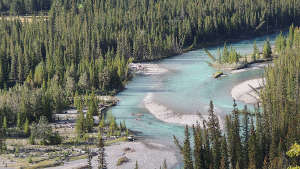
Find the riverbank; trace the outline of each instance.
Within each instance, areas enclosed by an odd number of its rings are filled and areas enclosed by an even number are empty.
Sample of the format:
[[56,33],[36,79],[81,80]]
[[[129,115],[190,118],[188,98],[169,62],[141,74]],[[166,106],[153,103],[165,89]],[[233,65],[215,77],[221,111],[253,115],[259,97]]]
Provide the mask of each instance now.
[[[106,160],[108,169],[130,169],[134,168],[137,160],[139,166],[143,166],[143,169],[149,169],[158,168],[162,165],[164,160],[167,160],[168,167],[173,168],[178,162],[176,155],[176,151],[173,149],[164,145],[155,143],[151,143],[146,141],[139,141],[137,142],[123,142],[109,146],[105,147]],[[51,169],[64,169],[68,168],[69,169],[73,168],[77,169],[81,168],[86,167],[88,163],[87,159],[74,160],[76,161],[67,162],[60,166],[55,167],[51,167]],[[98,157],[94,156],[92,160],[92,167],[97,169],[98,165]],[[117,165],[119,159],[126,159],[126,162],[122,163],[121,165]],[[97,149],[93,149],[93,151],[97,151]]]
[[168,69],[164,68],[160,66],[157,65],[159,64],[149,63],[131,63],[129,66],[130,70],[135,74],[148,75],[156,75],[166,73],[168,72]]
[[[207,113],[194,112],[190,113],[176,112],[161,104],[156,102],[154,99],[154,94],[152,93],[148,93],[144,99],[143,102],[146,109],[157,119],[167,123],[171,123],[181,125],[187,125],[191,127],[192,125],[196,125],[198,122],[202,127],[202,124],[203,120],[207,120],[209,118],[208,117]],[[223,128],[223,121],[221,117],[220,117],[217,112],[217,115],[221,125],[220,127]]]
[[273,64],[273,62],[271,61],[265,61],[267,62],[258,63],[254,63],[245,68],[241,69],[235,70],[230,71],[230,75],[231,74],[239,73],[252,70],[263,69],[268,66]]
[[144,99],[144,105],[146,109],[158,119],[164,122],[169,123],[173,123],[181,125],[187,125],[191,126],[196,124],[198,122],[196,121],[201,122],[203,121],[198,114],[184,114],[177,112],[172,111],[174,110],[169,109],[163,105],[155,102],[153,99],[154,97],[153,93],[148,93]]
[[263,87],[264,81],[264,79],[262,78],[258,78],[256,79],[248,80],[241,83],[237,85],[232,88],[231,93],[232,96],[235,100],[243,102],[247,104],[256,104],[259,100],[259,90]]

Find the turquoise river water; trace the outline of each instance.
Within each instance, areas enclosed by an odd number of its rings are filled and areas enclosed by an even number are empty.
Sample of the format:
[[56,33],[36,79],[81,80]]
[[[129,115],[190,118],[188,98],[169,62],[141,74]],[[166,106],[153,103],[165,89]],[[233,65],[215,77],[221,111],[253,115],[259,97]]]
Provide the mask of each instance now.
[[[182,140],[184,127],[176,124],[166,123],[155,118],[144,106],[143,101],[148,93],[153,93],[155,101],[173,110],[186,113],[189,112],[195,112],[206,113],[208,108],[209,101],[213,100],[218,114],[223,117],[232,110],[233,100],[230,93],[234,85],[246,80],[262,77],[263,73],[263,69],[252,70],[233,74],[217,79],[212,78],[212,74],[217,71],[206,63],[211,60],[203,50],[196,50],[158,61],[153,63],[169,70],[167,73],[155,75],[137,75],[127,84],[126,89],[117,95],[120,100],[117,106],[111,108],[112,114],[119,120],[125,120],[127,127],[132,130],[139,132],[139,135],[166,145],[173,145],[172,135],[176,135]],[[241,54],[250,54],[253,50],[253,42],[256,40],[257,45],[261,50],[264,42],[268,37],[273,45],[276,34],[250,39],[230,44]],[[218,47],[222,50],[223,45],[209,48],[207,49],[213,54],[217,54]],[[143,114],[137,121],[136,113]],[[237,102],[239,107],[244,107],[243,103]]]

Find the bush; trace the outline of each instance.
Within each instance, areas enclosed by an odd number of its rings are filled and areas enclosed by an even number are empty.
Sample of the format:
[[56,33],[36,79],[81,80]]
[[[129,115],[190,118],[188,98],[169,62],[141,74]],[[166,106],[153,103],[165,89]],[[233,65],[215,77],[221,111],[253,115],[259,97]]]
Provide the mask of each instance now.
[[54,133],[53,134],[49,136],[48,141],[48,143],[46,144],[51,145],[56,145],[61,144],[62,140],[61,136],[56,132]]
[[124,163],[130,162],[129,161],[129,160],[126,156],[124,157],[120,157],[122,158],[118,159],[117,164],[117,166],[119,166],[123,164]]

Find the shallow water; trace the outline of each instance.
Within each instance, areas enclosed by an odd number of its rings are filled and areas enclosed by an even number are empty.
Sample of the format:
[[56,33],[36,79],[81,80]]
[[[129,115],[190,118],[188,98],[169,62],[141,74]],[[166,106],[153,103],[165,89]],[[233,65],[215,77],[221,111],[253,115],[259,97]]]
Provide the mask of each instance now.
[[[149,93],[154,93],[154,97],[155,101],[169,108],[178,112],[189,113],[199,112],[203,114],[207,112],[209,101],[213,100],[217,111],[219,115],[223,116],[229,112],[232,108],[233,100],[230,93],[233,86],[245,80],[262,77],[263,73],[263,69],[257,70],[252,70],[229,75],[218,79],[213,79],[212,74],[217,71],[211,67],[206,63],[210,60],[203,50],[196,50],[184,54],[162,60],[155,63],[169,70],[169,72],[161,75],[150,75],[146,76],[140,75],[136,75],[127,85],[125,90],[117,95],[120,100],[119,104],[111,109],[114,116],[119,120],[125,120],[127,127],[133,130],[141,132],[141,135],[166,145],[173,145],[173,134],[183,139],[183,126],[163,122],[158,120],[145,109],[143,105],[143,98]],[[276,34],[239,42],[231,44],[240,54],[251,54],[254,40],[256,40],[257,45],[261,50],[265,39],[269,38],[273,45]],[[207,49],[213,54],[216,54],[219,47],[222,50],[223,45]],[[238,106],[241,108],[245,105],[238,102]],[[143,114],[141,117],[135,116],[136,113]]]

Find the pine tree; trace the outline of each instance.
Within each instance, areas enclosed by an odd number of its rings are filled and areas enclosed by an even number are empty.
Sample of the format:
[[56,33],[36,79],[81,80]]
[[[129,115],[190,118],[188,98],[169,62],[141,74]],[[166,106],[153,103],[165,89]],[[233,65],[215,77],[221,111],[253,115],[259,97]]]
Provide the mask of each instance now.
[[88,169],[92,169],[92,156],[90,148],[88,151]]
[[27,135],[28,136],[30,132],[29,123],[29,121],[27,117],[26,120],[24,124],[24,131],[25,135]]
[[263,57],[266,58],[270,58],[272,53],[272,51],[269,39],[266,40],[268,41],[265,41],[263,49]]
[[81,106],[78,111],[79,112],[76,122],[76,126],[75,128],[77,136],[80,138],[85,134],[86,128],[85,120],[83,111],[81,110]]
[[256,169],[257,167],[257,147],[256,149],[257,145],[257,140],[255,131],[253,123],[253,120],[251,120],[250,139],[249,137],[249,141],[248,152],[249,162],[248,169]]
[[6,145],[5,137],[4,132],[2,128],[0,128],[0,156],[2,154],[5,149]]
[[243,117],[244,115],[242,127],[243,133],[242,132],[243,143],[242,148],[243,148],[242,152],[243,156],[243,164],[244,166],[248,166],[249,159],[248,154],[249,154],[248,151],[249,143],[248,145],[249,139],[249,113],[247,109],[247,106],[245,106],[243,112]]
[[135,168],[133,169],[139,169],[138,162],[136,160]]
[[4,116],[2,126],[3,135],[6,136],[7,132],[7,120],[6,116]]
[[230,154],[231,158],[231,162],[232,166],[236,166],[237,162],[239,162],[239,167],[241,164],[241,153],[242,148],[240,134],[240,128],[239,115],[239,111],[237,108],[237,106],[235,100],[234,101],[232,115],[232,119],[230,119],[228,120],[232,122],[226,122],[230,124],[227,124],[227,129],[230,125],[228,136],[229,135]]
[[164,160],[162,169],[168,169],[166,160]]
[[256,41],[254,41],[253,48],[252,61],[256,61],[258,59],[259,55],[259,49],[257,48]]
[[74,105],[78,110],[80,106],[81,107],[82,102],[81,104],[81,98],[78,94],[78,91],[75,92],[74,101]]
[[224,134],[222,141],[222,145],[221,150],[222,148],[222,153],[221,158],[222,156],[220,167],[220,169],[229,169],[229,160],[228,153],[227,144],[226,137]]
[[109,128],[109,131],[110,135],[114,135],[116,128],[117,130],[117,126],[116,122],[115,117],[111,117]]
[[203,169],[204,167],[204,153],[202,139],[201,129],[199,124],[198,122],[196,127],[195,128],[193,124],[194,144],[195,142],[194,149],[194,153],[195,165],[195,169]]
[[102,116],[101,121],[99,123],[99,128],[102,129],[105,127],[105,121],[104,116]]
[[98,169],[107,169],[107,166],[105,158],[105,154],[104,141],[102,137],[101,132],[98,137],[99,142],[98,145]]
[[240,169],[240,165],[238,160],[235,166],[235,169]]
[[93,128],[94,124],[94,119],[92,114],[92,110],[90,110],[90,106],[87,112],[86,117],[85,123],[86,121],[86,127],[89,133],[90,132],[91,132]]
[[220,140],[221,136],[221,132],[218,117],[215,115],[214,110],[214,106],[212,101],[210,101],[210,107],[208,113],[209,113],[208,122],[209,137],[211,141],[212,146],[213,160],[213,164],[215,169],[219,169],[221,160],[221,142]]
[[19,111],[17,114],[17,128],[20,129],[21,129],[22,125],[21,127],[22,124],[21,123],[21,114]]
[[184,169],[193,169],[193,164],[191,151],[190,142],[190,136],[188,126],[185,126],[185,138],[183,147],[183,151],[182,154],[183,152],[184,165]]

